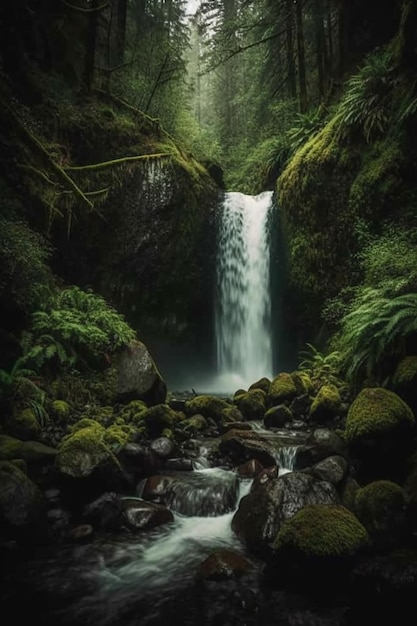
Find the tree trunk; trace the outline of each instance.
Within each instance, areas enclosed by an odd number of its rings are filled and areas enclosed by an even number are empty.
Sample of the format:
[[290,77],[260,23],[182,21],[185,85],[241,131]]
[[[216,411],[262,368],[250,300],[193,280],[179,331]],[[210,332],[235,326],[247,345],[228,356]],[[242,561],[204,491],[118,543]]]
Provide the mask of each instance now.
[[92,89],[94,78],[94,71],[96,47],[98,16],[98,11],[94,9],[97,9],[101,0],[92,0],[91,7],[93,10],[88,14],[88,23],[86,35],[84,72],[83,81],[84,90],[88,93],[90,93]]
[[299,87],[299,108],[302,113],[307,109],[307,96],[306,77],[305,54],[305,48],[303,27],[302,6],[302,0],[295,0],[296,14],[297,36],[298,69]]
[[117,7],[117,19],[116,46],[116,63],[123,63],[124,59],[126,32],[127,8],[127,0],[118,0]]
[[288,78],[288,88],[290,97],[295,98],[297,97],[295,64],[294,55],[294,44],[293,21],[293,0],[286,0],[286,48],[287,56]]

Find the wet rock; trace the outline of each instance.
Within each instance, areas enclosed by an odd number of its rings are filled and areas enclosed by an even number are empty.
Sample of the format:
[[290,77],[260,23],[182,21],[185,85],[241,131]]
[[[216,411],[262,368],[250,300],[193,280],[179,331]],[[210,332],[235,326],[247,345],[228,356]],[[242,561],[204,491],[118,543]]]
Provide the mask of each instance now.
[[234,401],[242,415],[247,420],[260,420],[263,418],[266,408],[266,392],[260,389],[254,389],[234,397]]
[[256,490],[259,486],[264,485],[269,481],[278,477],[279,473],[279,467],[276,465],[270,467],[262,469],[255,477],[251,486],[251,491]]
[[166,402],[167,388],[146,346],[138,340],[126,347],[121,349],[113,361],[113,365],[116,370],[117,376],[117,381],[114,392],[116,400],[125,403],[131,400],[143,400],[149,405],[153,405]]
[[252,567],[250,562],[241,555],[231,550],[217,550],[203,561],[199,567],[197,573],[197,578],[205,580],[224,580],[232,578],[237,578],[248,572]]
[[166,461],[164,468],[167,469],[177,471],[193,471],[193,463],[192,459],[184,458],[171,458]]
[[243,478],[253,478],[263,470],[263,466],[258,460],[254,459],[250,459],[250,460],[243,464],[238,467],[237,470],[238,475]]
[[9,537],[13,537],[18,539],[25,535],[40,533],[46,528],[45,504],[42,492],[20,469],[10,462],[4,461],[0,461],[0,522]]
[[311,470],[314,476],[320,479],[331,483],[334,485],[338,485],[345,477],[348,471],[349,465],[347,460],[343,457],[339,455],[332,455],[314,465]]
[[173,513],[165,507],[154,503],[147,502],[143,500],[135,498],[122,498],[122,518],[121,523],[126,525],[128,529],[133,531],[154,529],[153,528],[174,521]]
[[240,505],[232,520],[232,528],[239,538],[246,544],[249,549],[261,554],[268,552],[283,522],[293,516],[301,509],[309,504],[335,504],[339,502],[339,498],[333,485],[324,481],[320,481],[309,475],[299,472],[293,472],[276,479],[269,480],[252,491],[240,501]]
[[255,431],[249,431],[231,430],[222,436],[219,448],[221,453],[230,455],[233,461],[237,463],[243,463],[252,458],[256,459],[264,466],[270,466],[275,464],[275,459],[274,452],[270,444]]
[[151,442],[150,449],[157,454],[160,458],[165,459],[169,458],[173,453],[175,449],[175,445],[173,441],[172,441],[166,437],[161,437]]
[[309,413],[312,401],[312,399],[308,393],[304,393],[301,395],[296,397],[291,403],[289,407],[294,419],[300,419],[305,420]]
[[197,414],[184,420],[181,424],[182,428],[188,431],[193,434],[203,431],[207,429],[209,425],[207,419],[203,415]]
[[250,424],[246,422],[236,422],[232,421],[225,424],[223,424],[221,430],[222,434],[223,434],[230,431],[231,430],[244,430],[251,431],[252,429],[251,424]]
[[270,388],[271,382],[267,377],[263,377],[254,383],[250,385],[248,391],[256,390],[258,389],[262,390],[266,394],[268,394]]
[[347,451],[347,446],[343,439],[335,432],[327,428],[316,428],[308,437],[304,446],[301,446],[297,453],[297,460],[296,465],[297,469],[302,469],[313,465],[329,456],[335,455],[348,456]]
[[93,527],[89,524],[81,524],[71,529],[67,534],[67,538],[75,542],[81,542],[90,539],[94,531]]
[[119,528],[122,509],[120,498],[115,492],[108,492],[98,498],[84,507],[83,515],[83,519],[95,528],[107,530],[115,530]]
[[266,428],[280,428],[284,427],[287,423],[291,422],[293,416],[290,409],[285,405],[280,405],[269,408],[266,412],[264,416],[264,424]]

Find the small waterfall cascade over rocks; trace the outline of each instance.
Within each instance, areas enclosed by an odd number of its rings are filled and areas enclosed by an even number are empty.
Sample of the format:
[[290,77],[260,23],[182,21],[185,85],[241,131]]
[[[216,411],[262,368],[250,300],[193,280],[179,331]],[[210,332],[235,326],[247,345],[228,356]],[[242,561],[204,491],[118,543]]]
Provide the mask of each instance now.
[[217,271],[218,293],[216,312],[217,369],[218,377],[217,385],[229,391],[240,386],[246,387],[263,376],[272,376],[273,359],[271,334],[270,257],[269,232],[272,203],[272,192],[264,192],[256,196],[250,196],[237,192],[230,192],[225,195],[219,229]]

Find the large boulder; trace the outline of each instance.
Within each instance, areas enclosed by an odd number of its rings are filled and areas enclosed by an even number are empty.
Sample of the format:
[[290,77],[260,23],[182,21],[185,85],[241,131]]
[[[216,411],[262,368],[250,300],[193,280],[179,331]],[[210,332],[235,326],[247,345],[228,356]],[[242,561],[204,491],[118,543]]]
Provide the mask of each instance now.
[[117,378],[115,386],[115,398],[122,402],[127,402],[131,400],[142,400],[151,405],[166,402],[167,389],[166,384],[162,378],[146,346],[138,340],[131,344],[120,351],[114,359],[113,365],[117,373]]
[[44,501],[41,491],[25,474],[16,464],[5,461],[0,461],[0,524],[7,535],[19,539],[27,535],[31,536],[39,532],[43,533],[46,526],[46,521]]
[[390,481],[382,480],[372,482],[357,491],[355,497],[355,513],[369,533],[373,544],[379,548],[391,549],[399,544],[405,529],[405,499],[403,489],[397,484]]
[[269,441],[256,431],[246,430],[238,430],[232,429],[222,436],[219,448],[221,453],[229,456],[235,464],[241,464],[251,459],[256,459],[265,467],[276,464],[276,451]]
[[341,406],[341,399],[339,391],[335,385],[323,385],[314,399],[310,408],[309,417],[312,422],[319,424],[323,424],[337,416]]
[[199,395],[185,402],[185,413],[190,417],[196,414],[202,415],[206,418],[212,418],[216,423],[221,424],[226,418],[226,421],[240,421],[242,416],[238,409],[226,401],[211,395]]
[[274,540],[284,521],[291,518],[301,509],[309,504],[335,504],[340,502],[334,486],[327,482],[318,480],[311,476],[300,472],[295,472],[261,483],[240,501],[239,507],[232,520],[232,528],[237,535],[247,546],[252,551],[262,554],[268,553]]
[[272,381],[268,392],[267,399],[268,405],[271,406],[290,403],[294,399],[297,394],[297,389],[295,383],[291,374],[283,372],[277,375]]
[[413,356],[408,356],[401,360],[397,367],[391,383],[391,390],[398,394],[412,409],[416,414],[417,410],[417,355]]
[[351,453],[357,460],[358,472],[363,482],[369,482],[376,479],[386,479],[401,483],[404,479],[407,469],[407,460],[414,447],[413,434],[415,419],[410,407],[396,394],[389,390],[382,388],[366,388],[361,391],[352,404],[348,412],[346,423],[345,438],[349,445]]
[[252,389],[247,392],[234,397],[234,401],[244,418],[248,420],[259,420],[263,419],[266,408],[266,393],[261,389]]
[[275,574],[291,585],[295,584],[298,588],[305,585],[309,590],[316,589],[329,593],[330,588],[340,588],[340,578],[342,574],[346,582],[353,557],[367,544],[369,534],[352,512],[340,505],[312,504],[301,509],[292,517],[284,522],[274,541],[274,567],[270,565],[267,572],[269,577]]

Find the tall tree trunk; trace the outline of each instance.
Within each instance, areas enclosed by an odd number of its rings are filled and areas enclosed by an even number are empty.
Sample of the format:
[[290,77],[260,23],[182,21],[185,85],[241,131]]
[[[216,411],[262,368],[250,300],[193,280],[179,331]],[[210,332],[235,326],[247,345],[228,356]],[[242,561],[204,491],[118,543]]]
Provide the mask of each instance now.
[[296,79],[296,75],[294,53],[293,11],[293,0],[286,0],[286,48],[287,56],[288,78],[288,88],[290,97],[295,98],[297,97]]
[[94,71],[96,47],[98,17],[98,13],[97,9],[101,0],[92,0],[91,6],[92,11],[88,14],[88,21],[85,46],[85,57],[84,70],[83,85],[86,92],[90,93],[92,89],[94,77]]
[[303,27],[302,6],[302,0],[295,0],[296,13],[297,37],[298,68],[299,88],[299,108],[302,113],[307,109],[307,96],[306,77],[305,54],[305,48]]
[[315,35],[316,51],[317,67],[318,81],[318,89],[320,98],[323,98],[325,87],[325,58],[326,54],[325,49],[324,28],[322,8],[320,0],[314,0],[314,8],[313,6],[314,14]]
[[115,56],[116,60],[116,63],[123,63],[124,59],[125,47],[126,31],[127,9],[127,0],[118,0],[117,5],[117,11],[116,52]]

